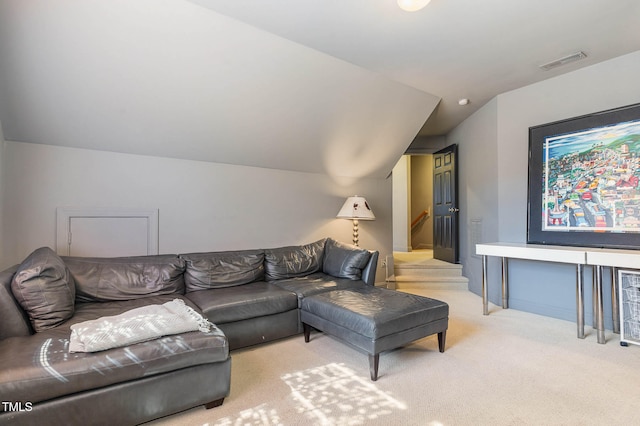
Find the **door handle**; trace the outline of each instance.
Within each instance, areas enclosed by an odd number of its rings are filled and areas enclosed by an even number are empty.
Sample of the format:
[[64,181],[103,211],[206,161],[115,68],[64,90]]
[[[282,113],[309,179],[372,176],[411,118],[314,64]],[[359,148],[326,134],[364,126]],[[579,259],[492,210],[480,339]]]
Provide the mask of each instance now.
[[448,211],[453,213],[454,212],[459,212],[459,208],[449,208]]

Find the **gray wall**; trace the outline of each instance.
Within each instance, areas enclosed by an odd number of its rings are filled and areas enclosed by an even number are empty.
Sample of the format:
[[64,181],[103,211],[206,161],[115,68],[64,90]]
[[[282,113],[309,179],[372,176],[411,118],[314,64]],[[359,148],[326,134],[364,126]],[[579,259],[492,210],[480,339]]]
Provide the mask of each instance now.
[[[357,194],[366,197],[376,216],[376,221],[362,221],[360,228],[360,245],[365,248],[379,250],[383,257],[391,252],[392,243],[391,222],[391,179],[356,179],[334,178],[325,175],[109,152],[6,141],[3,181],[7,182],[3,199],[5,234],[2,240],[4,255],[1,260],[2,267],[19,262],[33,250],[42,246],[55,247],[56,207],[159,209],[159,248],[161,253],[262,248],[308,243],[324,237],[331,237],[349,243],[352,239],[352,222],[334,218],[347,196]],[[384,282],[384,271],[378,269],[378,278]]]
[[[450,133],[447,141],[460,144],[460,181],[462,238],[461,257],[466,276],[470,279],[470,290],[479,294],[481,286],[480,259],[473,255],[472,236],[478,235],[471,226],[470,219],[475,218],[482,221],[480,242],[526,242],[528,142],[528,127],[640,102],[640,51],[500,95]],[[510,264],[510,307],[573,321],[575,317],[575,270],[573,266],[514,260]],[[490,301],[498,304],[500,299],[498,259],[490,259]],[[610,279],[605,275],[605,303],[606,327],[611,327]],[[586,291],[587,321],[591,318],[591,291]],[[591,277],[589,268],[586,272],[586,288],[590,289]]]
[[[476,242],[498,241],[498,190],[497,113],[497,99],[493,99],[451,132],[448,137],[448,142],[458,144],[458,179],[460,218],[460,260],[463,266],[463,273],[469,280],[469,289],[479,295],[481,290],[481,261],[475,254],[474,246]],[[475,235],[471,232],[474,223],[480,223],[481,235]],[[492,290],[492,300],[499,300],[494,295],[499,294]]]

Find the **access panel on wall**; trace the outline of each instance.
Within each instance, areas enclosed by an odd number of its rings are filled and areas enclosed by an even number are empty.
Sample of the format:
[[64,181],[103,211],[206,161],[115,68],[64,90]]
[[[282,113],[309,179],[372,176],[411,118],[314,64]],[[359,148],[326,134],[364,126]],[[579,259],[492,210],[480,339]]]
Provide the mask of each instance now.
[[111,257],[134,256],[158,254],[158,210],[102,209],[57,208],[57,240],[56,249],[58,254],[68,256],[99,257]]

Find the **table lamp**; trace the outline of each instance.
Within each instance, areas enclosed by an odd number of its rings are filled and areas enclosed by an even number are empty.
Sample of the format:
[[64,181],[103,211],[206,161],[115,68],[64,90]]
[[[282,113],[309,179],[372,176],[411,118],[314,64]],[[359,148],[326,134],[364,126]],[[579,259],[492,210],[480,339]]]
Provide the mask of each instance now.
[[375,217],[365,198],[355,195],[347,198],[345,202],[336,217],[338,218],[351,219],[353,222],[353,244],[358,247],[358,232],[359,220],[375,220]]

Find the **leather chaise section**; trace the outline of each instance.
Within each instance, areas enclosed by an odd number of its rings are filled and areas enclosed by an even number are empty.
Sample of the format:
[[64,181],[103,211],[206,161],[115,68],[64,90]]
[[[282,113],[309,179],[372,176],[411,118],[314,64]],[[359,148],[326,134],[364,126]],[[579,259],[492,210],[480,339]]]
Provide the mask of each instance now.
[[34,404],[31,411],[19,411],[0,414],[0,424],[27,426],[58,425],[108,426],[119,425],[135,425],[211,402],[228,396],[231,370],[231,357],[223,362],[196,366],[124,382]]
[[[0,341],[0,365],[4,366],[0,372],[0,395],[10,396],[10,400],[40,402],[89,390],[203,364],[222,362],[228,358],[229,350],[227,340],[221,330],[217,329],[209,333],[198,332],[184,333],[128,346],[95,353],[69,353],[68,348],[71,324],[108,315],[116,315],[130,309],[151,304],[160,304],[180,296],[172,295],[118,302],[79,304],[73,319],[58,327],[26,337],[14,337]],[[24,367],[28,359],[29,368]]]

